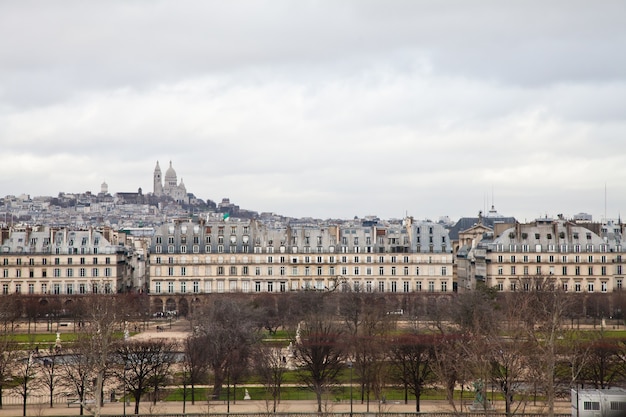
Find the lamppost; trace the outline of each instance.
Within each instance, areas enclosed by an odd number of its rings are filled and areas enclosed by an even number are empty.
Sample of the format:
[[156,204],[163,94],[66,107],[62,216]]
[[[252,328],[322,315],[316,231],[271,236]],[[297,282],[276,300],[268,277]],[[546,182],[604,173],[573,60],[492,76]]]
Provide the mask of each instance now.
[[354,416],[353,415],[353,391],[352,393],[353,388],[352,384],[353,380],[352,379],[353,373],[352,368],[353,370],[353,364],[351,360],[347,360],[347,365],[350,370],[350,417]]
[[126,377],[127,365],[125,362],[124,366],[123,375],[123,399],[122,397],[123,403],[123,416],[126,417]]

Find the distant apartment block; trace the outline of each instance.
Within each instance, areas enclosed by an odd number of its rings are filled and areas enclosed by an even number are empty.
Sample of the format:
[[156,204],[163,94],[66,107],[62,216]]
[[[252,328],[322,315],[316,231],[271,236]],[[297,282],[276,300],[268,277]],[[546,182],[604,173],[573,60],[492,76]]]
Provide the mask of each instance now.
[[621,241],[622,225],[611,222],[590,224],[576,223],[563,219],[542,218],[528,224],[500,224],[492,229],[480,223],[461,233],[457,257],[457,277],[460,290],[472,290],[478,285],[493,287],[500,291],[528,291],[539,282],[552,288],[574,293],[605,293],[623,289],[625,275],[623,247]]
[[47,227],[18,227],[2,230],[2,241],[0,247],[0,294],[63,295],[102,293],[113,293],[121,291],[130,284],[127,280],[127,250],[123,247],[115,244],[109,240],[115,235],[111,231],[62,229]]
[[254,220],[227,220],[214,218],[199,222],[183,221],[163,225],[155,231],[150,248],[150,294],[164,294],[245,292],[280,292],[304,290],[329,291],[347,289],[370,292],[450,292],[454,290],[452,250],[447,231],[442,225],[429,222],[415,222],[409,218],[397,224],[362,221],[334,225],[294,224],[281,228],[272,228]]

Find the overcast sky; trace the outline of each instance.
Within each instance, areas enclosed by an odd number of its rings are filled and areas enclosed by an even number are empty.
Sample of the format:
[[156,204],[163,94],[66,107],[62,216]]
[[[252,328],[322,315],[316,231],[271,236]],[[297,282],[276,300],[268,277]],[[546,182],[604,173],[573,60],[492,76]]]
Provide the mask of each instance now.
[[38,1],[0,1],[0,194],[56,195],[60,192],[98,192],[104,180],[111,191],[152,191],[152,175],[157,159],[164,174],[170,160],[190,193],[219,202],[224,196],[244,208],[298,217],[341,218],[370,215],[394,219],[409,214],[417,219],[474,216],[493,202],[500,213],[524,221],[547,215],[589,213],[597,220],[626,215],[626,1],[535,1],[307,0]]

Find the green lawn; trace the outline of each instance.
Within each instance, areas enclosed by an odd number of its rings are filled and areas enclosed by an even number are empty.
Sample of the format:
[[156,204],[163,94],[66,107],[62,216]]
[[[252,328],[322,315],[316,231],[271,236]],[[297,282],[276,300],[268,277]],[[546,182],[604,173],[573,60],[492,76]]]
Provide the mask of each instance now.
[[[56,332],[52,333],[30,333],[32,334],[17,333],[11,334],[9,339],[21,345],[25,348],[30,348],[34,346],[41,345],[44,347],[55,344],[56,340]],[[61,333],[60,337],[62,345],[68,343],[70,344],[78,339],[78,333]],[[123,339],[123,332],[117,332],[112,336],[116,339]]]
[[[290,386],[281,388],[281,400],[316,400],[315,394],[307,388]],[[329,394],[334,401],[349,401],[350,397],[350,388],[348,384],[335,388],[331,394]],[[397,389],[389,388],[384,390],[383,394],[387,401],[404,401],[404,391]],[[446,400],[446,395],[444,391],[440,390],[427,390],[421,395],[421,400]],[[268,395],[263,387],[249,387],[247,389],[251,398],[255,400],[270,399],[270,395]],[[182,388],[177,388],[169,393],[164,401],[183,401]],[[237,387],[235,394],[233,391],[232,386],[230,396],[232,402],[234,397],[237,401],[243,400],[245,393],[245,387]],[[210,389],[204,388],[196,388],[196,401],[206,401],[207,395]],[[360,387],[355,384],[352,388],[353,401],[360,401]],[[466,391],[463,394],[463,400],[472,400],[475,393]],[[224,386],[219,401],[227,401],[227,396],[226,389]],[[455,399],[459,400],[461,397],[461,391],[455,391]],[[494,393],[494,400],[499,400],[502,398],[496,393]],[[373,393],[370,394],[370,401],[376,401],[375,397]],[[190,388],[188,388],[187,399],[189,401],[191,397]],[[409,393],[409,401],[415,400]],[[491,399],[490,391],[487,398]]]

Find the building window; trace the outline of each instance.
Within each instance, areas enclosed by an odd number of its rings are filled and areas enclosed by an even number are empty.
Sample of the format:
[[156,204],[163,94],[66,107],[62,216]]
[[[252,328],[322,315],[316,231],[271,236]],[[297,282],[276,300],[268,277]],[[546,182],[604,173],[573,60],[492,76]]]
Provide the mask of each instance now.
[[594,283],[588,283],[588,287],[587,288],[588,292],[592,293],[593,291],[594,293]]
[[404,281],[403,284],[403,292],[408,293],[406,292],[410,292],[410,282],[406,281]]
[[181,293],[186,293],[187,291],[187,286],[186,281],[181,281],[180,284],[180,289]]
[[167,292],[170,293],[174,293],[174,282],[172,281],[168,281],[168,287]]
[[162,282],[159,281],[155,282],[155,293],[161,293],[161,283]]
[[447,281],[442,281],[441,284],[441,290],[442,292],[446,292],[447,290]]

